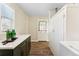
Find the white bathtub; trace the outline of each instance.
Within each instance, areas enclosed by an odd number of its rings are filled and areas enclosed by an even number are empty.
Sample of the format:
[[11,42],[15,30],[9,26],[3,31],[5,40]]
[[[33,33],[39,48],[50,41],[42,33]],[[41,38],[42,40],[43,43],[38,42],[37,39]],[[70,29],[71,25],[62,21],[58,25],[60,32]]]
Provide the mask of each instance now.
[[62,56],[79,56],[79,41],[62,41],[60,42],[60,46],[59,55]]

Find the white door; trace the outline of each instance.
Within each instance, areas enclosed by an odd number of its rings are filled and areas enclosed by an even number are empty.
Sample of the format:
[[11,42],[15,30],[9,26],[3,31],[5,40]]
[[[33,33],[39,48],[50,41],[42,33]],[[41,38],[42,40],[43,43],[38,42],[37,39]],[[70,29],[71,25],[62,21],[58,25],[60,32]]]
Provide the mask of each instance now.
[[55,21],[56,23],[55,18],[54,16],[50,21],[50,29],[49,33],[51,33],[49,35],[50,39],[49,37],[50,41],[49,42],[51,50],[52,51],[55,56],[56,54],[56,50],[57,52],[56,48],[56,44],[55,40],[56,42],[55,37],[55,28],[54,30],[55,26]]
[[54,46],[55,51],[55,55],[58,55],[59,53],[59,41],[63,40],[64,31],[63,33],[64,27],[63,28],[64,24],[64,21],[63,23],[64,19],[63,16],[63,12],[61,12],[57,15],[56,15],[53,22],[54,22],[53,25],[54,27],[53,32],[53,36],[55,44],[55,48]]
[[48,29],[47,31],[48,23],[48,19],[39,19],[38,22],[37,26],[38,25],[37,35],[38,41],[48,41]]
[[53,29],[54,25],[53,24],[53,19],[55,18],[50,18],[48,24],[48,36],[49,42],[49,46],[53,54],[55,54],[54,51],[55,44],[53,34]]

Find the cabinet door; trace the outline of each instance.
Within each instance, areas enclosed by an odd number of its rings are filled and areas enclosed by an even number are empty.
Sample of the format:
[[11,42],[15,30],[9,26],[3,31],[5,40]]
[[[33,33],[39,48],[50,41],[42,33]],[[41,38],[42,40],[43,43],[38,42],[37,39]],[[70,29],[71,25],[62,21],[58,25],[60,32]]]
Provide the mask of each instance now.
[[28,56],[30,54],[31,44],[31,37],[30,37],[28,38],[27,39],[27,50]]
[[26,56],[27,45],[26,44],[26,39],[21,46],[21,52],[22,50],[21,54],[22,56]]
[[29,38],[28,38],[24,41],[18,46],[17,47],[14,51],[14,55],[17,56],[25,56],[29,55],[30,51],[31,43],[30,39],[31,40],[30,36]]
[[32,38],[28,37],[25,42],[24,54],[25,55],[29,55],[30,54],[31,44],[31,39]]
[[11,50],[7,49],[3,49],[1,50],[0,48],[0,56],[13,56],[13,50],[9,49]]
[[30,51],[31,44],[30,37],[26,39],[23,43],[21,47],[22,51],[22,55],[25,56],[29,55]]
[[14,49],[14,55],[17,56],[26,56],[27,52],[26,53],[27,49],[27,45],[25,40],[24,42],[23,42],[18,46]]
[[22,45],[20,45],[16,47],[13,52],[14,52],[13,55],[16,56],[21,56],[22,54],[22,50],[20,46]]

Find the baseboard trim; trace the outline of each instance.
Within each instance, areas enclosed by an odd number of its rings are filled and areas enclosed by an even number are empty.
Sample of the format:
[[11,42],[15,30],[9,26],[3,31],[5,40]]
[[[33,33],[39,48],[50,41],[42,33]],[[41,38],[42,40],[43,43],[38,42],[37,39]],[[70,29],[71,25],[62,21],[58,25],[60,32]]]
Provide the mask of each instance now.
[[37,40],[40,41],[49,41],[47,40]]
[[31,42],[38,42],[38,40],[31,40]]
[[31,42],[45,42],[43,41],[50,42],[47,40],[31,40]]

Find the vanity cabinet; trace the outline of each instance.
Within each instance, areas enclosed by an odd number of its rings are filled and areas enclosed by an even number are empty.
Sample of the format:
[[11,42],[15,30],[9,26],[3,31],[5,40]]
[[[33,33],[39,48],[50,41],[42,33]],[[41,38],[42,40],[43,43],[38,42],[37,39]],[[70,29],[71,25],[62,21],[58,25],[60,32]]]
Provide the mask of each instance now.
[[27,38],[21,43],[13,49],[0,49],[0,56],[28,56],[30,52],[31,44],[31,37],[30,36]]

